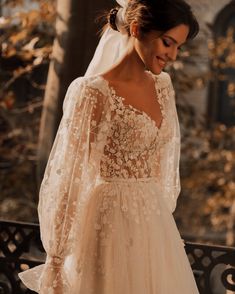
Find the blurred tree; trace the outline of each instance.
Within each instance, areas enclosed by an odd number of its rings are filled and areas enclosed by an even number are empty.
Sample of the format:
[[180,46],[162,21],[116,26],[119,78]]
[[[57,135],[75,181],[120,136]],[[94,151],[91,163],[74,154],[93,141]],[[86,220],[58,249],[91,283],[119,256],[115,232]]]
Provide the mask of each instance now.
[[31,220],[37,221],[36,204],[38,197],[36,189],[36,182],[35,171],[39,121],[41,113],[42,99],[45,86],[45,79],[49,62],[54,34],[54,29],[55,9],[54,0],[32,0],[29,7],[24,5],[24,1],[14,0],[9,1],[1,1],[2,12],[3,14],[0,19],[0,184],[0,195],[1,199],[0,212],[1,217],[22,220]]
[[98,38],[90,38],[90,35],[95,36],[96,29],[94,22],[95,15],[100,8],[105,6],[105,1],[103,0],[96,4],[91,0],[86,1],[78,0],[57,0],[56,34],[49,71],[48,78],[44,100],[39,139],[38,154],[38,183],[40,183],[42,178],[50,150],[52,146],[62,113],[62,105],[66,90],[71,81],[77,77],[83,75],[92,56]]
[[[5,12],[0,21],[0,120],[1,124],[0,131],[0,145],[1,149],[0,156],[0,191],[2,203],[0,210],[0,214],[11,218],[32,220],[37,217],[35,205],[38,199],[38,193],[35,189],[35,166],[39,165],[40,176],[37,177],[39,185],[47,157],[61,116],[62,105],[66,89],[70,82],[75,78],[84,73],[94,51],[98,38],[94,38],[97,31],[97,24],[93,23],[100,10],[107,5],[104,0],[97,2],[95,8],[93,1],[58,1],[58,14],[55,0],[8,0],[0,2]],[[41,121],[40,142],[38,146],[38,138],[44,90],[45,90],[47,68],[50,60],[51,62],[43,113]],[[27,209],[18,209],[23,206],[27,203]],[[55,29],[55,19],[57,19]],[[53,40],[54,44],[52,53]]]

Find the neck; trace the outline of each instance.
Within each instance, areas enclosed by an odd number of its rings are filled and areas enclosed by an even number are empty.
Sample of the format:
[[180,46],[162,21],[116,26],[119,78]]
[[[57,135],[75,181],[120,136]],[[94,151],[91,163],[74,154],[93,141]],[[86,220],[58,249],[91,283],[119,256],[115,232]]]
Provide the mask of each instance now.
[[124,57],[120,60],[120,62],[112,67],[105,75],[109,75],[112,76],[112,79],[119,80],[127,82],[139,83],[143,82],[143,79],[146,79],[146,70],[145,66],[143,62],[138,55],[132,44]]

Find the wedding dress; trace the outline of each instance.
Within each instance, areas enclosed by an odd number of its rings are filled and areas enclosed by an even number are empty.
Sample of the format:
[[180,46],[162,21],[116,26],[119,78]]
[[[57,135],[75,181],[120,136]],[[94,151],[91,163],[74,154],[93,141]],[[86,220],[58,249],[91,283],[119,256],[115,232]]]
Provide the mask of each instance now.
[[180,190],[179,169],[180,145],[180,133],[173,88],[168,74],[164,72],[156,76],[152,74],[156,90],[156,103],[159,103],[163,119],[160,128],[148,114],[127,103],[124,97],[120,97],[104,78],[100,75],[78,78],[72,82],[67,92],[63,107],[64,112],[48,162],[41,186],[38,209],[42,242],[47,254],[46,263],[18,274],[27,287],[37,292],[47,294],[199,294],[189,262],[184,249],[184,245],[172,216]]

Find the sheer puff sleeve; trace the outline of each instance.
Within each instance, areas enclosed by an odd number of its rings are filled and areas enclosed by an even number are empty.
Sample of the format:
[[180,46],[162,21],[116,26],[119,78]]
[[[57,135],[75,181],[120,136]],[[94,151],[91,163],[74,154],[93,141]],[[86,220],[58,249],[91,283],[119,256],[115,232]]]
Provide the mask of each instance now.
[[177,203],[177,199],[181,190],[180,177],[179,165],[180,161],[180,155],[181,141],[180,128],[176,106],[175,97],[175,93],[169,73],[164,73],[164,83],[167,90],[168,102],[166,112],[166,117],[168,128],[169,133],[170,131],[170,139],[162,150],[161,149],[162,155],[161,173],[162,177],[162,185],[167,206],[171,212],[174,212]]
[[97,161],[97,165],[94,159],[90,165],[89,161],[92,146],[95,140],[97,146],[102,145],[103,139],[100,133],[97,135],[103,109],[104,102],[96,95],[88,89],[86,78],[78,78],[72,82],[68,89],[63,106],[63,116],[58,129],[48,161],[40,189],[38,209],[41,238],[44,248],[47,254],[46,263],[23,272],[19,273],[19,277],[28,288],[42,294],[62,294],[71,293],[69,280],[64,269],[64,264],[67,256],[71,254],[75,246],[79,246],[79,239],[81,236],[79,229],[82,225],[83,215],[89,195],[89,191],[94,187],[97,176],[97,172],[99,158],[98,153],[92,155]]

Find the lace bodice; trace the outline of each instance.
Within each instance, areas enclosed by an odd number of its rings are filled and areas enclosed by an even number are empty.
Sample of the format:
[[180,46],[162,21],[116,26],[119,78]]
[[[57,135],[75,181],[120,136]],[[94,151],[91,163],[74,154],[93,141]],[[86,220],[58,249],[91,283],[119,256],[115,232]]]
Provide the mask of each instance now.
[[156,93],[156,103],[159,103],[163,118],[160,127],[157,127],[155,121],[146,113],[137,109],[131,105],[125,103],[125,98],[118,96],[113,88],[109,86],[108,82],[103,79],[110,92],[110,105],[112,112],[112,121],[104,148],[104,152],[100,164],[100,176],[105,179],[126,178],[144,178],[153,177],[160,178],[160,151],[167,139],[167,134],[165,130],[165,107],[168,97],[162,92]]
[[[112,86],[100,75],[87,78],[83,80],[83,98],[82,103],[86,103],[86,120],[89,124],[86,135],[89,142],[89,148],[85,148],[83,143],[83,152],[87,152],[89,158],[87,166],[90,170],[89,174],[95,173],[96,178],[102,178],[108,180],[132,178],[137,180],[144,178],[155,177],[162,185],[166,191],[173,188],[179,191],[179,174],[178,170],[180,133],[174,97],[174,92],[169,75],[164,72],[158,76],[151,74],[155,82],[156,98],[156,103],[159,104],[162,117],[161,126],[157,127],[156,122],[146,113],[127,103],[124,97],[118,96]],[[64,104],[64,110],[69,102],[67,97]],[[90,183],[89,179],[87,185],[95,184],[94,179]],[[82,170],[84,167],[84,162],[80,162]],[[79,83],[81,81],[75,80],[74,84]]]

